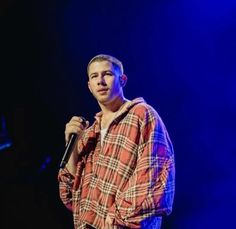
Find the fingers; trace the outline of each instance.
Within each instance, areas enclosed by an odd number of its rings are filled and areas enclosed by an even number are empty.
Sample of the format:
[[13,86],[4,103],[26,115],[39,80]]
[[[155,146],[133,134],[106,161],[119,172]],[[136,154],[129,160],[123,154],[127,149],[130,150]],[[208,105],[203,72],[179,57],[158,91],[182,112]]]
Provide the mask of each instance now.
[[108,229],[113,229],[112,221],[109,215],[110,214],[108,214],[105,220],[105,228]]
[[73,116],[75,117],[72,117],[70,121],[66,124],[65,131],[65,138],[66,144],[68,143],[69,139],[69,138],[72,133],[79,134],[86,128],[89,126],[89,122],[87,121],[83,118],[78,116]]
[[88,128],[89,126],[89,121],[86,121],[86,127],[84,128]]

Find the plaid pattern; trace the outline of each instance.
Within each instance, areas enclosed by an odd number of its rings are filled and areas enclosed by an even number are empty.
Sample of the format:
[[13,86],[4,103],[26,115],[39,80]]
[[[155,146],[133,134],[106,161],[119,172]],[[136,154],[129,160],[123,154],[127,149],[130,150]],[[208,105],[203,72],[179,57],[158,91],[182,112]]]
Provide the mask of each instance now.
[[[126,102],[125,106],[118,113],[116,117],[110,125],[104,139],[103,145],[101,147],[100,136],[100,129],[101,112],[96,115],[96,120],[93,125],[86,130],[78,142],[78,151],[81,156],[77,166],[77,172],[75,178],[70,174],[67,169],[61,169],[58,176],[60,191],[60,196],[64,204],[73,212],[75,228],[87,228],[86,224],[99,229],[104,227],[106,217],[108,213],[113,221],[114,228],[160,228],[161,220],[163,215],[171,214],[174,195],[175,177],[174,151],[166,129],[161,119],[155,110],[140,97],[132,101]],[[155,225],[157,226],[151,227],[147,225]]]

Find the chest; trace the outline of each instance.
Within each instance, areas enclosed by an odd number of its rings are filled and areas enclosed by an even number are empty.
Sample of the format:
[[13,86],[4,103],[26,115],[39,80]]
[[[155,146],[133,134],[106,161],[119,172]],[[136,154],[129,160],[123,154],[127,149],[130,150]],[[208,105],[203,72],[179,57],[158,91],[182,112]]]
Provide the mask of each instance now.
[[103,144],[101,144],[101,137],[98,141],[94,150],[90,155],[87,162],[88,162],[90,169],[90,174],[94,174],[98,180],[100,179],[103,181],[110,182],[117,186],[118,186],[122,183],[121,180],[124,181],[128,179],[132,174],[135,168],[137,163],[139,146],[139,141],[140,135],[138,129],[133,129],[124,125],[111,125],[103,140]]
[[116,117],[116,113],[111,114],[106,116],[103,116],[101,119],[101,124],[100,122],[101,128],[102,129],[107,129],[112,122],[115,118]]

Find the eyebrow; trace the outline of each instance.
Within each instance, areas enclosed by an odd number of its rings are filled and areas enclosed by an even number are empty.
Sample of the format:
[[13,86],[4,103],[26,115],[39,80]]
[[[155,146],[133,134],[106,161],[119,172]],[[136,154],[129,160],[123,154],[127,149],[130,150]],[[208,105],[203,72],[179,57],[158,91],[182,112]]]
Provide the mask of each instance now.
[[103,72],[108,72],[114,74],[116,74],[112,71],[110,70],[106,70]]
[[[101,72],[104,73],[113,73],[111,74],[115,75],[115,72],[110,70],[105,70]],[[97,75],[99,73],[95,72],[93,73],[92,73],[88,76],[90,77],[94,75]]]
[[95,72],[96,73],[92,73],[88,76],[90,77],[94,75],[95,75],[99,74]]

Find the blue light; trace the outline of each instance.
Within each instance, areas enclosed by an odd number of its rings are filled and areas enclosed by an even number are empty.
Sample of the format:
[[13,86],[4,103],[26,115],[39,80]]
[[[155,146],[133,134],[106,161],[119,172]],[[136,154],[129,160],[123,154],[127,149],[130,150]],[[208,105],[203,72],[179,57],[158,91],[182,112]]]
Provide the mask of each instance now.
[[0,151],[10,147],[12,146],[12,142],[9,141],[9,142],[2,144],[0,144]]
[[40,167],[40,172],[41,172],[47,168],[47,167],[50,163],[52,159],[51,156],[46,156],[45,160],[43,162]]
[[1,116],[1,121],[0,128],[1,126],[0,133],[0,151],[10,147],[12,146],[12,141],[9,139],[6,126],[6,122],[4,116]]

